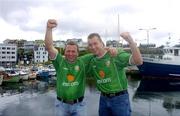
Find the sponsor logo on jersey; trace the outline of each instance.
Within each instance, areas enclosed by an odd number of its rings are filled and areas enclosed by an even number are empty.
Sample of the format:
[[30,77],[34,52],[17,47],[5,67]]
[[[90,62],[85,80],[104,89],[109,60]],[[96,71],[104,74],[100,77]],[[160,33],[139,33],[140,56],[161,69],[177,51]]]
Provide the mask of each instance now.
[[93,68],[96,68],[96,65],[93,65]]
[[75,82],[69,83],[64,82],[63,81],[62,86],[78,86],[79,84],[79,82]]
[[65,67],[62,69],[67,70],[69,69]]
[[110,83],[111,82],[111,78],[104,78],[106,79],[97,80],[98,85],[99,84],[106,83]]

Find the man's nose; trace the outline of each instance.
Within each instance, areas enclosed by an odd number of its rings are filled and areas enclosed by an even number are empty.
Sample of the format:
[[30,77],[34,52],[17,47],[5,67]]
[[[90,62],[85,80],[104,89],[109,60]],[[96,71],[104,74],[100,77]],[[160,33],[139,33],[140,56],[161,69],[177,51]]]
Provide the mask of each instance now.
[[91,48],[94,49],[95,49],[95,45],[92,45]]
[[74,53],[70,52],[69,55],[72,55]]

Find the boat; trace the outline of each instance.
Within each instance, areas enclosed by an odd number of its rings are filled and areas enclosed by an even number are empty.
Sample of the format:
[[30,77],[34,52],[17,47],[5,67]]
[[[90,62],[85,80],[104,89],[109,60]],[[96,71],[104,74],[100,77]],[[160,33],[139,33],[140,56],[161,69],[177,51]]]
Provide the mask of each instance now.
[[2,85],[3,79],[3,75],[1,73],[0,75],[0,85]]
[[29,75],[28,76],[29,80],[34,79],[36,79],[37,75],[37,73],[38,69],[35,67],[31,67],[29,70]]
[[31,70],[28,75],[28,79],[32,80],[30,79],[36,79],[36,75],[37,75],[36,71]]
[[180,91],[180,81],[176,79],[177,80],[169,78],[168,79],[164,79],[156,77],[152,77],[152,79],[150,78],[145,77],[143,78],[142,78],[139,85],[137,89],[138,92],[160,92],[175,91]]
[[2,67],[0,67],[0,85],[2,85],[3,79],[4,75],[3,77],[3,72],[6,70]]
[[49,65],[48,67],[49,75],[52,77],[56,76],[56,71],[54,67],[52,66],[54,65]]
[[50,75],[49,76],[49,72],[48,68],[42,66],[38,66],[40,67],[37,67],[37,76],[40,77],[49,77]]
[[25,70],[20,70],[19,73],[20,79],[24,80],[28,80],[29,76],[27,71]]
[[162,49],[163,53],[164,54],[159,55],[149,54],[142,55],[143,59],[143,65],[139,66],[138,66],[140,74],[143,76],[158,77],[169,78],[170,76],[170,79],[180,79],[180,45],[176,45],[172,47],[166,47]]
[[7,69],[2,73],[3,75],[3,82],[19,82],[20,80],[19,73],[12,69]]
[[47,82],[48,82],[50,77],[51,77],[49,74],[49,69],[48,68],[43,66],[39,66],[38,68],[37,66],[37,72],[36,70],[37,76],[36,74],[37,80],[41,80]]

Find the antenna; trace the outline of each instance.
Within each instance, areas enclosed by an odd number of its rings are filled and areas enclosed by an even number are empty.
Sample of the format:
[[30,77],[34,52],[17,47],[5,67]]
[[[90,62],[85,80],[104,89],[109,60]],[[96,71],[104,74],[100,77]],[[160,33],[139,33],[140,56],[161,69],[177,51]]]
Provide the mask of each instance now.
[[168,42],[167,40],[166,45],[168,48],[170,43],[171,37],[170,33],[169,32],[168,35]]
[[[119,44],[121,40],[120,33],[120,22],[119,19],[120,21],[119,15],[118,13],[118,40]],[[123,45],[123,38],[122,40],[122,47]]]

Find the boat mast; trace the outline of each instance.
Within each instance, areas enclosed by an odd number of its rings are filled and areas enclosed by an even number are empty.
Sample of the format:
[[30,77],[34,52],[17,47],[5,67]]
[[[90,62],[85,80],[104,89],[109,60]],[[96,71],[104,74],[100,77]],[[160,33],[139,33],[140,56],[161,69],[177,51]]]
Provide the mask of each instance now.
[[[119,13],[118,15],[118,42],[119,44],[121,40],[120,33],[120,26],[119,17]],[[121,44],[122,44],[121,46],[123,47],[123,46],[123,39]]]

